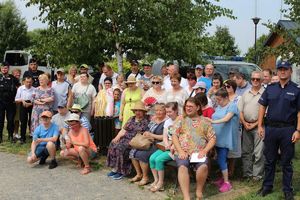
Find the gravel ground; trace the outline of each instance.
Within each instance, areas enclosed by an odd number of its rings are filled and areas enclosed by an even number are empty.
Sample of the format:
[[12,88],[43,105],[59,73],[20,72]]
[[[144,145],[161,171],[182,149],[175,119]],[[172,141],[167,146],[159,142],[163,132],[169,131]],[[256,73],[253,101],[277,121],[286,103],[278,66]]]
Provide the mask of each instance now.
[[42,166],[38,165],[28,165],[24,156],[9,154],[0,152],[0,200],[15,200],[26,199],[34,200],[55,199],[72,200],[89,199],[94,200],[98,199],[109,200],[129,199],[136,200],[143,199],[152,200],[167,199],[167,194],[159,192],[154,194],[146,189],[140,188],[134,184],[130,184],[127,179],[115,181],[106,176],[107,170],[101,169],[84,176],[79,174],[79,171],[73,163],[63,160],[58,160],[59,167],[49,170],[47,165]]

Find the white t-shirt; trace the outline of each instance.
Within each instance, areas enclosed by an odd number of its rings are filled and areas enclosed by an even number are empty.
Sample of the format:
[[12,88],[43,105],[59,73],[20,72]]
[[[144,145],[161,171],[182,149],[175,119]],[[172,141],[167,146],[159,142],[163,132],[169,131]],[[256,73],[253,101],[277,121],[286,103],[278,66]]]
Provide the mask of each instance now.
[[181,90],[174,92],[173,89],[167,90],[166,93],[166,103],[171,102],[177,102],[178,104],[178,110],[179,114],[182,114],[183,112],[183,106],[185,101],[189,96],[187,92],[182,88]]
[[164,123],[164,129],[167,129],[167,132],[168,140],[172,141],[170,140],[172,140],[172,136],[173,132],[172,133],[172,128],[174,121],[170,118],[168,118]]
[[[111,77],[112,81],[112,86],[116,85],[117,84],[117,80],[116,79],[118,75],[117,73],[113,72],[113,76]],[[101,83],[102,87],[103,89],[104,87],[104,81],[107,76],[103,73],[102,72],[99,82],[100,85]]]
[[[170,81],[170,77],[169,75],[164,78],[164,82],[162,87],[167,90],[172,89],[171,80]],[[188,87],[188,83],[187,79],[186,79],[182,77],[181,78],[180,86],[183,88],[184,88]]]
[[88,105],[82,112],[90,113],[91,109],[91,107],[93,99],[97,94],[96,90],[94,86],[90,84],[86,85],[82,85],[81,82],[78,82],[73,85],[72,92],[74,96],[74,99],[78,98],[80,96],[85,93],[89,98],[89,103]]

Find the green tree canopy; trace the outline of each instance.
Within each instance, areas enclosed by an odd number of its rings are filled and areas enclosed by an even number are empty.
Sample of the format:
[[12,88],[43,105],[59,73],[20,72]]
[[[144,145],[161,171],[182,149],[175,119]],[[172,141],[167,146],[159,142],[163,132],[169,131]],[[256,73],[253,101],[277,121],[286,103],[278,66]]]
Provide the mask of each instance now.
[[265,34],[261,36],[257,39],[256,46],[256,53],[254,46],[250,47],[247,52],[245,57],[247,62],[255,63],[255,55],[257,55],[257,63],[259,66],[265,57],[267,52],[267,50],[264,46],[264,44],[268,37],[269,36]]
[[106,57],[110,58],[114,54],[117,58],[120,72],[122,65],[122,56],[129,54],[139,56],[149,54],[161,57],[168,60],[176,59],[179,60],[183,59],[191,63],[197,61],[200,53],[204,52],[207,47],[204,35],[204,31],[209,22],[219,16],[225,16],[232,17],[232,12],[228,9],[219,7],[209,0],[139,0],[109,0],[103,1],[81,0],[72,1],[66,0],[29,0],[28,5],[35,4],[39,6],[41,12],[39,16],[49,24],[49,29],[44,33],[39,46],[36,50],[42,53],[48,53],[52,56],[52,60],[55,64],[80,63],[84,62],[90,64],[94,64]]
[[214,56],[235,56],[240,54],[240,51],[235,43],[235,39],[230,33],[228,27],[217,26],[215,34],[211,37],[210,38],[210,44],[206,54]]
[[14,3],[12,0],[9,0],[2,3],[0,3],[0,58],[2,62],[3,58],[3,57],[6,50],[21,50],[29,45],[29,41],[27,35],[27,27],[25,19],[21,18],[21,16]]

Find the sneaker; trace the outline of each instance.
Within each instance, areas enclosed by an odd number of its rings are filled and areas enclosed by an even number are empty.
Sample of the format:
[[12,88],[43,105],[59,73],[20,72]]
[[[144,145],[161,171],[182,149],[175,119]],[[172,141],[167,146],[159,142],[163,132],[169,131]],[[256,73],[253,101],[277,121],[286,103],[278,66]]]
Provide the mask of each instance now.
[[223,185],[224,181],[224,179],[222,178],[217,179],[216,181],[212,182],[219,188]]
[[120,173],[116,173],[112,178],[112,179],[117,180],[119,180],[123,178],[124,176],[124,175]]
[[17,132],[15,135],[16,140],[17,139],[21,139],[21,137]]
[[111,171],[111,173],[110,171],[107,175],[108,177],[112,177],[118,173],[116,172]]
[[49,169],[53,169],[57,167],[58,164],[57,163],[55,159],[51,160],[51,161],[49,165]]
[[220,192],[222,193],[230,191],[232,189],[232,185],[228,182],[224,182],[220,188],[219,189]]
[[42,156],[39,162],[39,165],[44,165],[46,162],[47,157],[44,157]]

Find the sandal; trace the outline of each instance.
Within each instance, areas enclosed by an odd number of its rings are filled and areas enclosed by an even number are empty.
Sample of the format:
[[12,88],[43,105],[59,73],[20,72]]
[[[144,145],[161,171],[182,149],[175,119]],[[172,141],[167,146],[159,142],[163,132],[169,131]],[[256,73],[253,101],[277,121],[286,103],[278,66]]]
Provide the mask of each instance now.
[[159,187],[155,185],[156,186],[154,186],[149,190],[152,192],[154,192],[161,191],[159,192],[164,191],[164,186],[163,185]]
[[89,166],[85,166],[80,172],[81,175],[85,175],[91,172],[91,167]]
[[151,182],[147,179],[141,179],[141,181],[136,184],[139,186],[143,186],[148,184]]
[[128,180],[133,183],[133,182],[137,182],[141,180],[142,178],[142,176],[140,176],[136,175],[136,176]]

